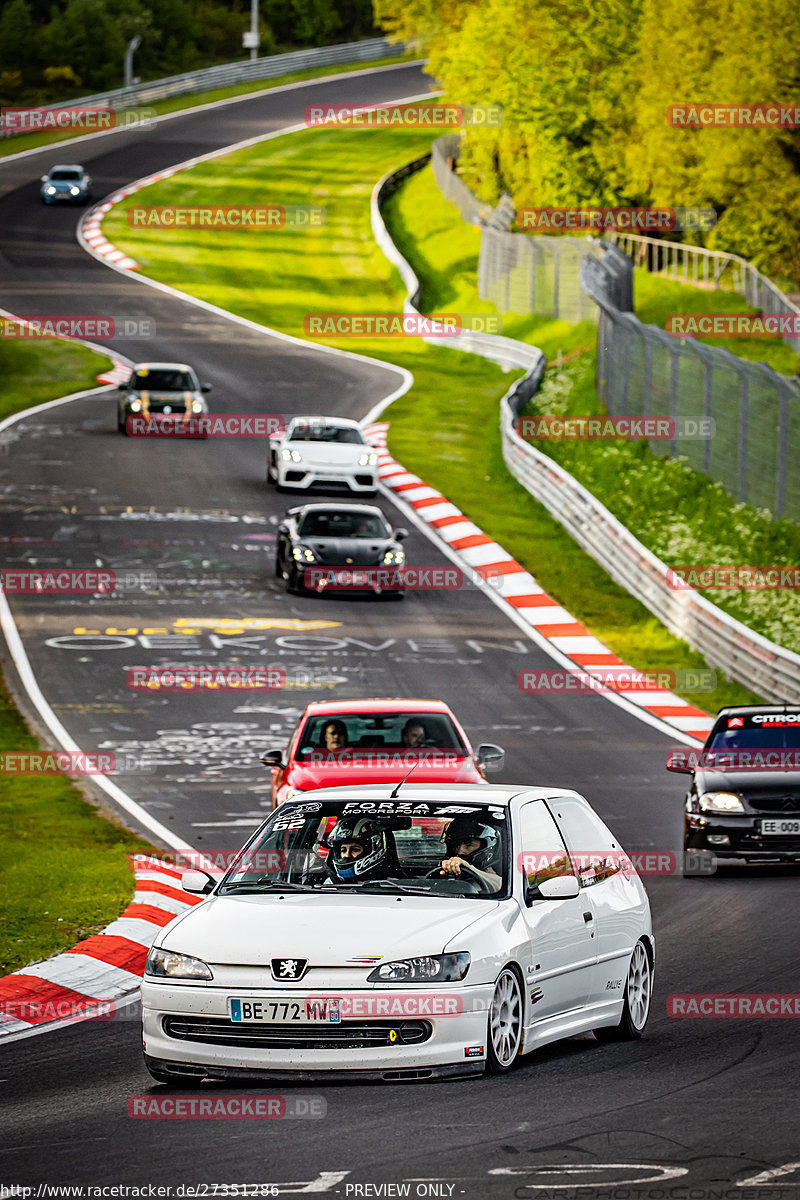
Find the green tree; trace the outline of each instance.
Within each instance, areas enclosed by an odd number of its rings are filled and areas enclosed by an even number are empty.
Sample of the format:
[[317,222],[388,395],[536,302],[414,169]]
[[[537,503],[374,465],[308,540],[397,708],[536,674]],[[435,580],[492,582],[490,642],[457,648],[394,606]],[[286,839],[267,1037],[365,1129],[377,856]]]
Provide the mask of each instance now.
[[0,15],[0,69],[21,72],[22,79],[27,82],[31,77],[35,69],[38,56],[37,51],[34,19],[31,7],[27,0],[11,0],[3,9]]

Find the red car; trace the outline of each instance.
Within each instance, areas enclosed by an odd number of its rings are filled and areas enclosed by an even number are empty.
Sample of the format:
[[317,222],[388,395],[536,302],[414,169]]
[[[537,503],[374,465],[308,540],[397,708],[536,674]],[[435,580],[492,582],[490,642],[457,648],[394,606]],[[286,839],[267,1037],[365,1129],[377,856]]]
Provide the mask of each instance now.
[[271,749],[260,760],[271,769],[271,809],[276,807],[293,792],[350,784],[400,782],[412,769],[414,783],[456,782],[483,783],[486,768],[501,769],[505,752],[494,744],[482,744],[474,751],[463,729],[447,705],[436,700],[370,699],[339,702],[318,702],[307,706],[285,752]]

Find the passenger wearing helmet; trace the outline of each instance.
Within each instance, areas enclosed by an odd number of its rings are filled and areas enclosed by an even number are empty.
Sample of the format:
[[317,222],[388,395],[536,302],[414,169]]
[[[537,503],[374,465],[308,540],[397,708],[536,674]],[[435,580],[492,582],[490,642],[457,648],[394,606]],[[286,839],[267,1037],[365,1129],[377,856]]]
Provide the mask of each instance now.
[[367,817],[343,817],[325,839],[329,850],[327,865],[330,876],[335,882],[357,882],[383,879],[401,874],[393,833],[387,829],[380,827],[374,819]]
[[500,834],[492,826],[483,824],[476,816],[460,816],[450,822],[440,840],[445,842],[448,857],[442,860],[440,874],[460,876],[462,865],[472,869],[464,872],[464,877],[467,881],[474,872],[484,881],[485,886],[494,893],[502,888],[502,878],[496,869],[500,864]]

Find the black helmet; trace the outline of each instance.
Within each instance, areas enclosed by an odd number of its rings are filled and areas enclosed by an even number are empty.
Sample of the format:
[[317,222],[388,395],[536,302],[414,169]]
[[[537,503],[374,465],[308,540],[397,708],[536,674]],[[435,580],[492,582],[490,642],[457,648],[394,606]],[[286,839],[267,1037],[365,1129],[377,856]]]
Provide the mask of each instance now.
[[[373,819],[362,817],[345,817],[339,821],[325,840],[330,850],[328,857],[328,871],[334,879],[345,882],[374,878],[385,878],[397,861],[396,849],[392,835],[386,828],[380,828]],[[364,853],[356,859],[343,859],[340,853],[341,845],[353,841],[363,847]]]
[[481,846],[469,854],[460,856],[473,867],[480,870],[495,868],[499,865],[500,851],[500,834],[494,827],[483,824],[477,816],[463,815],[453,819],[445,829],[440,840],[444,842],[449,856],[457,856],[459,844],[466,841],[480,840]]

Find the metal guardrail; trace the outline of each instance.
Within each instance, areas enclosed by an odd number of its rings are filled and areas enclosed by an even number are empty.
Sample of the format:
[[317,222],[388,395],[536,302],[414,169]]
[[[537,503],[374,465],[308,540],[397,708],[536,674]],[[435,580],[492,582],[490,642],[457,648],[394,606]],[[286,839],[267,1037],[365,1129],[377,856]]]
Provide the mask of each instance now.
[[[643,266],[650,272],[697,286],[706,286],[718,291],[723,276],[727,271],[733,290],[743,294],[748,304],[767,314],[800,314],[800,307],[791,300],[771,281],[746,260],[737,255],[687,244],[661,240],[631,233],[610,232],[605,235],[605,239],[619,246],[632,260],[635,266]],[[800,354],[800,335],[784,334],[782,340],[796,352]]]
[[[251,60],[222,64],[124,88],[115,89],[39,107],[50,110],[87,106],[106,107],[123,110],[139,105],[145,106],[174,96],[224,87],[244,82],[266,79],[322,66],[353,63],[397,55],[414,49],[412,45],[405,46],[392,43],[386,37],[302,50]],[[11,130],[0,133],[2,137],[13,136],[22,131]]]
[[[555,461],[522,439],[516,432],[517,420],[525,404],[539,390],[546,364],[542,350],[511,339],[482,335],[469,345],[452,338],[437,339],[437,343],[459,346],[510,365],[525,366],[526,372],[502,398],[500,420],[504,461],[515,479],[563,525],[582,549],[597,561],[613,579],[647,607],[672,632],[704,656],[709,663],[771,702],[800,703],[800,656],[759,635],[691,589],[676,590],[669,586],[667,565],[651,552],[598,500]],[[409,292],[403,311],[415,311],[421,286],[413,270],[391,241],[380,212],[380,203],[410,173],[425,165],[425,156],[384,177],[374,188],[372,199],[372,225],[374,236],[389,260],[397,266]],[[502,359],[489,353],[497,342],[503,342]]]

